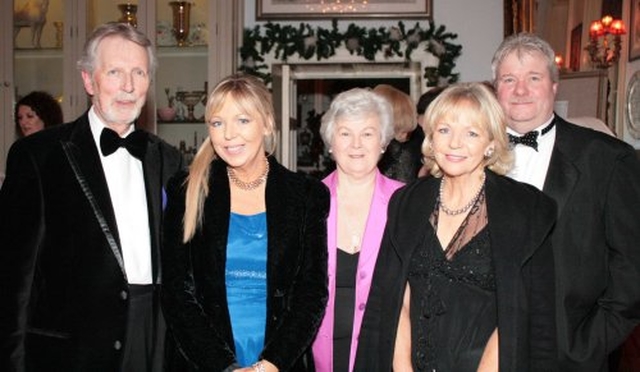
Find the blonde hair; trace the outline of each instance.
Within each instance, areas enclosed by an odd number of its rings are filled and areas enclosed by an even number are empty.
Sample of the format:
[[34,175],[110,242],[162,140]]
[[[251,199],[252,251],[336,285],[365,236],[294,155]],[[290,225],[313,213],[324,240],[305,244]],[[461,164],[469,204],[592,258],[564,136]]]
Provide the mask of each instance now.
[[[251,116],[259,116],[266,125],[269,133],[264,139],[266,152],[270,155],[275,151],[275,114],[271,94],[263,82],[254,76],[245,74],[235,74],[225,78],[218,83],[209,96],[205,110],[205,119],[208,124],[213,115],[219,111],[227,100],[233,100],[235,104]],[[183,237],[183,243],[188,242],[194,236],[196,229],[202,225],[204,202],[209,193],[209,176],[211,164],[216,157],[215,151],[210,141],[205,141],[200,147],[189,168],[189,172],[186,182],[185,211],[183,219],[184,232]]]
[[384,97],[391,104],[393,111],[393,115],[394,137],[398,140],[405,140],[401,134],[408,134],[417,128],[417,114],[415,105],[412,99],[408,94],[388,84],[379,84],[373,88],[373,91]]
[[441,177],[443,173],[435,160],[432,142],[435,129],[438,123],[447,116],[455,116],[463,112],[470,115],[475,124],[483,128],[487,131],[490,140],[494,141],[494,150],[491,155],[485,158],[484,165],[496,173],[502,175],[506,174],[511,168],[513,159],[509,146],[506,130],[506,117],[494,94],[484,83],[458,83],[447,88],[430,104],[425,113],[424,120],[425,139],[422,146],[425,166],[429,169],[431,174],[437,177]]

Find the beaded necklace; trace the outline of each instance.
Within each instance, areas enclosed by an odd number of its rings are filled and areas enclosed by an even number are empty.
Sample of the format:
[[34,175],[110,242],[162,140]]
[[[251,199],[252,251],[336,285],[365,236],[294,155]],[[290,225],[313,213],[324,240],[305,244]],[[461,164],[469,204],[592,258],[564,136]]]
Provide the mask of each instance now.
[[483,172],[483,176],[480,187],[475,195],[467,204],[462,207],[458,209],[452,210],[445,206],[443,197],[445,178],[443,177],[440,184],[439,191],[439,206],[442,211],[446,214],[450,216],[454,216],[459,215],[466,212],[472,208],[477,201],[481,194],[485,184],[486,176]]
[[269,162],[265,159],[266,166],[264,172],[256,179],[252,181],[246,182],[243,181],[238,178],[233,169],[227,166],[227,174],[230,181],[240,189],[248,191],[253,190],[257,188],[263,184],[267,179],[269,171]]

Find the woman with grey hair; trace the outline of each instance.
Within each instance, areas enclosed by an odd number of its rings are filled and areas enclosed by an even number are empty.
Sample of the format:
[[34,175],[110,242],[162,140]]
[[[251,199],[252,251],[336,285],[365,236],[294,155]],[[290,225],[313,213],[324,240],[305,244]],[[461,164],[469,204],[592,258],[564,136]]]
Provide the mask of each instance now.
[[355,88],[337,95],[322,119],[320,131],[325,143],[336,162],[336,169],[322,181],[329,187],[331,196],[329,216],[327,220],[327,231],[329,294],[327,309],[313,347],[316,370],[320,372],[334,371],[352,371],[354,363],[361,323],[366,307],[373,269],[375,265],[386,220],[387,205],[391,195],[403,184],[382,175],[376,165],[394,133],[392,108],[385,98],[368,89]]

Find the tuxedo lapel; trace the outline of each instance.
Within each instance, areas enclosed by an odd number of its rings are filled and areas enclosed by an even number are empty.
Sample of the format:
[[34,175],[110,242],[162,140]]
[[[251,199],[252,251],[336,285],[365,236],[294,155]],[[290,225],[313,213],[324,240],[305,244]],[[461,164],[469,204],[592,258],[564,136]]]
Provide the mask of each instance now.
[[557,119],[556,138],[543,190],[548,195],[556,201],[558,209],[558,217],[562,214],[565,205],[578,181],[579,173],[577,169],[573,164],[570,156],[574,145],[572,142],[571,135],[569,130],[562,120]]
[[143,169],[147,201],[149,218],[149,224],[151,236],[151,251],[154,282],[158,282],[160,275],[159,247],[160,241],[160,227],[163,203],[163,196],[164,190],[162,187],[162,158],[158,141],[154,141],[149,137],[147,148],[143,161]]
[[61,140],[61,144],[71,167],[100,226],[105,234],[105,238],[121,269],[122,273],[126,277],[123,259],[121,252],[117,226],[107,183],[97,149],[91,133],[87,113],[75,122],[74,127],[68,140]]

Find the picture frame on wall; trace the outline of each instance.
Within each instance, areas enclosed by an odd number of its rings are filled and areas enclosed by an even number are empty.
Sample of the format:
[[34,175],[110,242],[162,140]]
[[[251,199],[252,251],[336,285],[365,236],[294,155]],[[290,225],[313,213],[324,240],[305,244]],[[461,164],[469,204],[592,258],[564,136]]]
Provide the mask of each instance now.
[[580,62],[583,50],[582,45],[582,36],[583,26],[581,22],[580,24],[573,28],[571,32],[570,49],[570,60],[569,67],[571,71],[580,71]]
[[265,20],[320,19],[345,18],[349,19],[362,18],[409,18],[432,19],[432,0],[368,0],[338,1],[316,0],[256,0],[256,20]]
[[629,42],[629,62],[640,58],[640,0],[632,0],[631,13],[630,23]]

